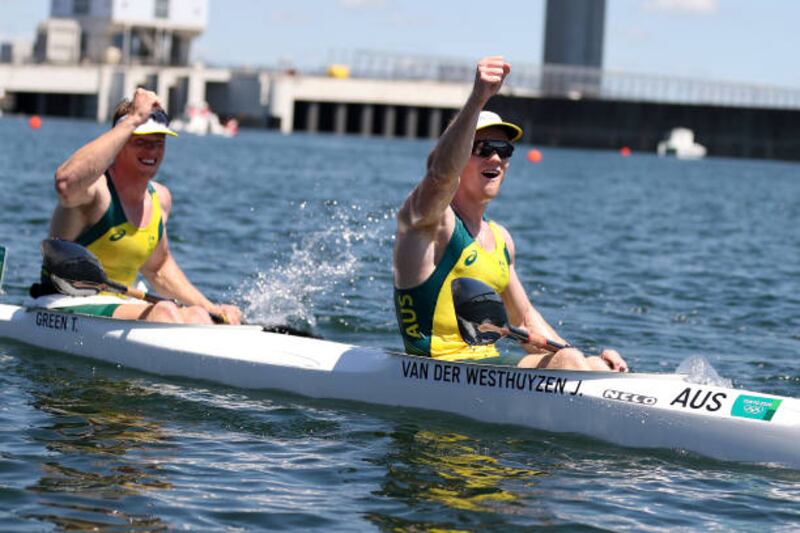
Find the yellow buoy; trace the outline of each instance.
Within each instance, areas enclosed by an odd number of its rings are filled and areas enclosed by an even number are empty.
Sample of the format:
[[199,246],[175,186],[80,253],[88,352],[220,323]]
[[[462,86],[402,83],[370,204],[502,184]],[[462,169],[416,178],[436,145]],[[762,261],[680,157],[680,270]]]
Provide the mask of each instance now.
[[350,71],[348,65],[337,64],[333,64],[328,67],[327,72],[327,76],[337,79],[347,79],[350,75]]

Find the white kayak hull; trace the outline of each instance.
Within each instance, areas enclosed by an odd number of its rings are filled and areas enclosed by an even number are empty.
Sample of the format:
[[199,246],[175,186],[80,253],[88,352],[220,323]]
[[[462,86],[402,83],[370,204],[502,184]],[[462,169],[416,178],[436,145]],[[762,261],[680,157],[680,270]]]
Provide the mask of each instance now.
[[733,389],[688,383],[681,375],[531,370],[464,363],[449,363],[334,342],[265,332],[258,326],[214,326],[158,324],[116,320],[65,313],[56,310],[0,305],[0,336],[46,349],[82,356],[159,375],[199,379],[247,389],[274,389],[317,398],[348,400],[384,405],[428,409],[451,413],[486,422],[517,425],[552,432],[580,434],[627,447],[652,447],[685,450],[717,459],[776,464],[800,469],[800,400]]

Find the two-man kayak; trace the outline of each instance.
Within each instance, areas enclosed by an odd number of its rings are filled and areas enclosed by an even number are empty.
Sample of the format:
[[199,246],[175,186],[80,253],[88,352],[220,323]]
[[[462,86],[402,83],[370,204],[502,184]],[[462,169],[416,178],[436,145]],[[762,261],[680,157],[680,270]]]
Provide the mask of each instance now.
[[800,400],[689,382],[684,375],[541,370],[447,362],[323,340],[265,332],[260,326],[218,326],[162,324],[119,320],[73,314],[39,306],[34,300],[29,307],[0,304],[0,336],[38,347],[68,353],[160,375],[199,379],[247,389],[277,389],[316,398],[351,400],[373,404],[419,408],[451,413],[485,422],[517,425],[537,430],[584,435],[623,446],[680,449],[723,460],[777,464],[800,469]]

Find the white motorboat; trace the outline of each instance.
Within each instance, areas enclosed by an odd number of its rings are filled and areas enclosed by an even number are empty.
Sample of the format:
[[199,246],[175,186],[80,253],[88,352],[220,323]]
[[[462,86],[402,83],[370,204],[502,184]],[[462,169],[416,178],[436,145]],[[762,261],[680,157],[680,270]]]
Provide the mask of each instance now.
[[694,141],[694,133],[691,129],[685,128],[673,128],[666,139],[658,143],[657,148],[657,154],[660,156],[674,156],[679,159],[699,159],[705,157],[707,152],[706,147]]

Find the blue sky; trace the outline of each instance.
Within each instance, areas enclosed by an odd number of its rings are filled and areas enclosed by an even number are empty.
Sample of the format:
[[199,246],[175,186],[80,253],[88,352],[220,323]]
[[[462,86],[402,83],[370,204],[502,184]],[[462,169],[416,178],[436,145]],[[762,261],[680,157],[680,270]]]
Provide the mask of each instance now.
[[[211,0],[208,30],[196,43],[192,56],[208,63],[228,65],[274,66],[280,62],[301,67],[325,65],[344,51],[364,49],[413,54],[475,59],[487,54],[503,54],[513,63],[541,64],[545,0],[507,0],[503,2],[467,0]],[[800,88],[800,61],[795,57],[800,47],[800,0],[607,0],[605,68],[617,70]],[[37,23],[48,15],[50,0],[0,0],[0,40],[33,36]]]

